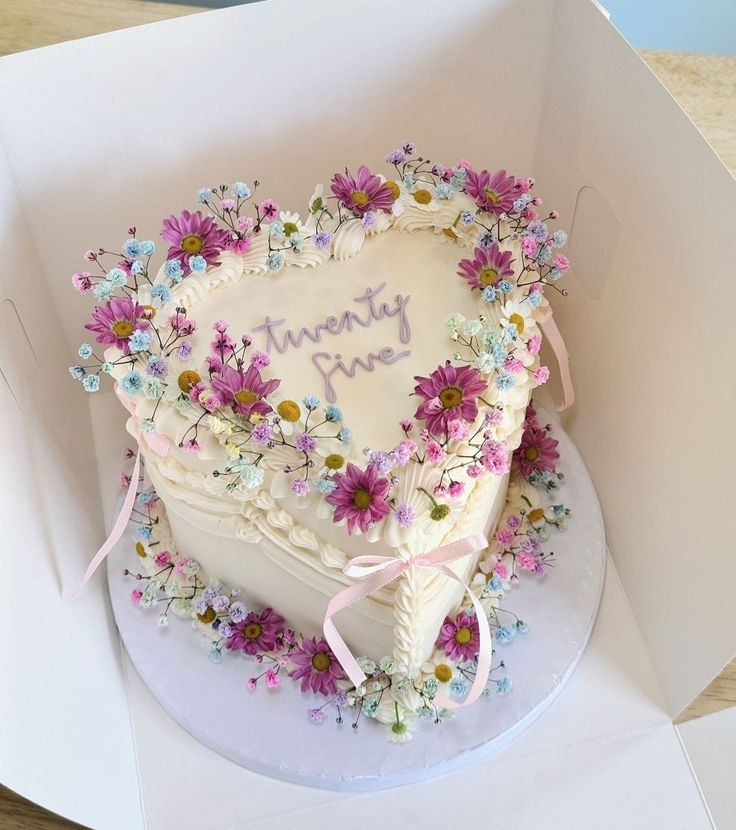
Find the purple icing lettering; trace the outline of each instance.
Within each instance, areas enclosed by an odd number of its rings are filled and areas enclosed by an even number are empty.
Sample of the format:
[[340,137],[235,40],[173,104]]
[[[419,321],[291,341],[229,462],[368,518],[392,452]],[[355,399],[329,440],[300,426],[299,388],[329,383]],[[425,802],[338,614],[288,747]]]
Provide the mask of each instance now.
[[394,314],[398,313],[399,317],[400,331],[399,330],[400,341],[403,343],[408,343],[411,338],[411,329],[406,311],[406,307],[410,299],[410,295],[404,296],[400,295],[396,295],[395,298],[397,305],[397,309]]
[[325,327],[327,331],[333,334],[339,334],[340,330],[338,318],[331,316],[325,320]]
[[296,334],[291,328],[284,332],[280,341],[275,330],[285,323],[285,319],[274,320],[267,315],[264,322],[253,329],[253,331],[266,331],[266,350],[270,353],[273,349],[282,354],[291,346],[299,349],[306,338],[315,343],[321,342],[323,333],[340,334],[343,330],[352,331],[354,324],[366,328],[376,321],[399,314],[399,335],[402,343],[408,343],[411,335],[406,309],[411,296],[395,295],[395,307],[383,302],[377,308],[373,300],[387,285],[383,282],[375,288],[368,287],[362,295],[355,297],[354,302],[368,303],[368,312],[365,318],[353,311],[347,310],[341,313],[340,317],[331,316],[311,329],[306,327],[301,328]]
[[328,372],[318,363],[318,358],[325,358],[332,359],[331,353],[325,352],[316,352],[312,354],[311,359],[318,371],[323,377],[325,385],[325,396],[329,403],[335,403],[337,399],[333,384],[331,378],[334,373],[337,369],[337,365],[333,366]]
[[263,324],[261,324],[253,328],[253,332],[265,330],[266,332],[266,351],[270,353],[274,346],[281,354],[285,349],[280,348],[274,333],[274,329],[281,325],[285,322],[285,319],[274,320],[268,315],[267,315]]
[[409,355],[411,351],[407,350],[395,354],[392,347],[385,347],[378,352],[377,358],[383,363],[389,365],[404,357]]
[[[365,360],[360,357],[353,358],[348,368],[343,362],[340,353],[333,354],[326,352],[317,352],[312,355],[312,361],[324,380],[325,384],[325,397],[331,403],[336,403],[337,397],[332,380],[332,376],[339,371],[348,377],[353,378],[359,367],[370,373],[375,369],[375,361],[379,361],[384,364],[389,365],[411,354],[410,349],[395,353],[392,347],[384,347],[377,354],[370,352]],[[328,370],[319,363],[319,358],[335,359],[334,365]]]

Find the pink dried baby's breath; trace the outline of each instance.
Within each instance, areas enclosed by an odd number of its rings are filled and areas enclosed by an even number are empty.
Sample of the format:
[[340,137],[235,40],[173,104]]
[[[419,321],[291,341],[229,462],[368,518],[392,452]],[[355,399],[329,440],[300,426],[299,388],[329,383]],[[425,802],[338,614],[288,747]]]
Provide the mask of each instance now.
[[89,290],[92,284],[91,275],[89,272],[81,272],[72,274],[72,282],[73,286],[79,293],[83,293]]
[[266,352],[262,350],[255,350],[250,357],[250,364],[259,369],[263,369],[270,365],[271,361],[270,355]]
[[455,498],[459,498],[464,493],[465,485],[461,482],[457,481],[453,481],[449,486],[448,490],[451,497]]
[[442,447],[437,442],[432,440],[427,443],[425,448],[427,460],[433,463],[439,463],[445,458],[445,453]]

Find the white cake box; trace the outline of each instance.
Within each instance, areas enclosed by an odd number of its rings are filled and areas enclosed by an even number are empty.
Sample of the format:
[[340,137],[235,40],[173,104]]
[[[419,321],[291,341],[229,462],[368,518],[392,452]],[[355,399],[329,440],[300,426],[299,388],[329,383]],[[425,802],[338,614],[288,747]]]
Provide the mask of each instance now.
[[[734,655],[733,455],[736,281],[729,250],[736,199],[734,181],[695,128],[594,3],[583,0],[467,0],[463,3],[376,0],[268,1],[9,56],[0,60],[0,116],[3,265],[0,280],[0,396],[3,428],[1,516],[3,577],[0,781],[30,798],[94,828],[343,827],[379,815],[383,827],[431,826],[436,818],[529,827],[712,827],[697,775],[723,828],[731,826],[701,739],[691,760],[672,721]],[[87,397],[67,376],[89,308],[68,284],[83,251],[136,225],[153,238],[163,215],[190,204],[196,187],[257,175],[277,202],[297,208],[340,164],[378,164],[387,150],[409,136],[431,157],[500,166],[536,178],[547,205],[559,209],[570,232],[570,296],[555,308],[571,354],[578,403],[563,417],[596,482],[604,511],[612,560],[596,632],[576,675],[544,718],[500,754],[443,778],[369,796],[312,790],[250,774],[199,745],[163,714],[122,657],[101,574],[75,603],[65,602],[104,535],[103,509],[110,511],[125,415],[110,391]]]

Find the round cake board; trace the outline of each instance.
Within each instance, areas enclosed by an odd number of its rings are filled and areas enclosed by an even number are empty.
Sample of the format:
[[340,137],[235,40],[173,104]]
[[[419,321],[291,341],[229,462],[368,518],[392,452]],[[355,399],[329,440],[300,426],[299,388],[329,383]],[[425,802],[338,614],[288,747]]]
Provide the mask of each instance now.
[[[566,476],[557,497],[573,511],[565,531],[553,531],[544,549],[554,551],[556,564],[542,580],[525,573],[503,602],[529,624],[529,632],[506,646],[494,643],[497,659],[505,659],[514,688],[506,695],[483,698],[440,725],[418,720],[413,740],[399,745],[386,740],[386,728],[361,717],[358,729],[352,729],[353,711],[343,709],[344,721],[339,725],[332,716],[318,725],[307,719],[307,707],[321,705],[325,698],[302,694],[297,683],[285,682],[277,689],[267,689],[262,683],[252,692],[246,685],[249,677],[260,672],[260,667],[245,656],[227,654],[220,665],[208,661],[209,643],[184,620],[173,617],[168,627],[156,626],[156,611],[147,612],[131,603],[130,594],[136,583],[121,573],[125,567],[135,567],[131,529],[108,557],[108,579],[115,619],[130,659],[143,680],[165,711],[200,742],[240,765],[265,775],[309,786],[348,791],[367,791],[387,788],[443,774],[496,751],[530,726],[560,693],[581,658],[594,625],[603,586],[606,550],[602,517],[594,487],[576,447],[558,426],[553,434],[559,440],[560,468]],[[546,413],[538,408],[540,423],[549,419]]]

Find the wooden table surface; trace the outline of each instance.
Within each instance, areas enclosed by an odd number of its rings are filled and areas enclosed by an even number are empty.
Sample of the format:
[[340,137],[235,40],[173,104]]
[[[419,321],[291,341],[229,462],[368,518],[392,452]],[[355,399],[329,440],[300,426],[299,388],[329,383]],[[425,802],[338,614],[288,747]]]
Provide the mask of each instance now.
[[[197,7],[133,0],[3,0],[0,4],[0,55],[8,54],[123,28],[206,11]],[[727,166],[736,174],[736,57],[643,50],[639,53],[688,114]],[[68,830],[81,827],[52,814],[0,786],[0,827],[4,830]],[[736,659],[708,687],[683,713],[678,722],[702,716],[736,704]]]

